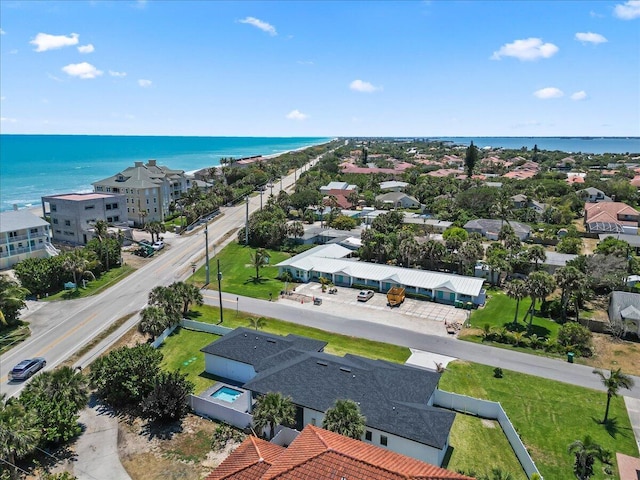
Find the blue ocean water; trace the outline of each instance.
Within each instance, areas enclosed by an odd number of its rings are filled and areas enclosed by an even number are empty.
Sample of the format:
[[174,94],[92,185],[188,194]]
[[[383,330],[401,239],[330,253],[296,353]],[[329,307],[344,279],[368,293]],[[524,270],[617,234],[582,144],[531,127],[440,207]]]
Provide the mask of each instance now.
[[308,137],[288,138],[228,137],[180,137],[124,136],[44,135],[0,135],[0,211],[12,209],[15,203],[19,208],[40,205],[41,196],[62,193],[92,191],[92,182],[114,175],[138,161],[157,160],[159,164],[188,171],[219,165],[220,157],[238,158],[256,155],[270,155],[327,142],[329,138]]
[[456,144],[469,145],[472,140],[478,148],[490,147],[512,149],[519,149],[523,147],[530,149],[537,145],[540,150],[559,151],[570,153],[588,153],[593,154],[616,153],[622,154],[627,153],[633,153],[640,154],[640,137],[431,137],[432,140],[450,141]]

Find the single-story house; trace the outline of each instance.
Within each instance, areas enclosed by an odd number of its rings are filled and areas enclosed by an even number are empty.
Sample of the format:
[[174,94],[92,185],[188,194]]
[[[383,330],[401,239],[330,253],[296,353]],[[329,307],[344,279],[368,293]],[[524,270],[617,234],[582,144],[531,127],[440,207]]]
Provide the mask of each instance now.
[[[304,226],[304,233],[302,237],[289,237],[293,240],[297,241],[298,243],[310,245],[315,244],[323,245],[329,243],[340,243],[348,239],[355,239],[359,240],[361,235],[361,228],[357,228],[353,230],[341,230],[325,228],[316,225]],[[350,240],[350,244],[352,244],[353,240]]]
[[255,396],[277,391],[289,397],[296,406],[295,429],[302,430],[305,425],[321,425],[325,412],[332,407],[337,399],[351,399],[357,402],[366,420],[366,431],[361,440],[366,443],[381,445],[392,451],[441,466],[449,444],[449,435],[456,413],[433,406],[433,399],[441,374],[433,371],[349,354],[341,357],[321,352],[327,343],[293,335],[283,337],[245,328],[238,328],[200,350],[205,353],[205,372],[240,383]]
[[584,223],[588,232],[593,233],[620,233],[636,235],[638,232],[638,226],[640,218],[640,212],[628,205],[622,202],[612,202],[585,203],[585,216]]
[[384,191],[390,191],[399,192],[404,190],[410,183],[399,181],[392,180],[394,181],[384,181],[379,184],[380,189]]
[[601,202],[605,201],[608,202],[612,201],[611,197],[606,196],[603,191],[593,187],[587,187],[576,192],[578,196],[587,202],[594,203]]
[[324,195],[328,195],[330,191],[334,190],[343,191],[357,191],[358,189],[357,185],[352,185],[347,182],[332,181],[327,185],[320,187],[320,192]]
[[633,250],[634,249],[637,254],[640,250],[640,236],[633,234],[623,234],[621,233],[617,234],[606,233],[598,235],[600,243],[601,242],[608,237],[613,237],[620,240],[627,242]]
[[354,439],[308,424],[287,447],[250,436],[225,459],[205,480],[254,480],[303,479],[326,480],[354,479],[381,480],[397,479],[410,480],[473,480],[472,478],[390,451],[384,448]]
[[319,281],[320,277],[328,278],[336,285],[366,287],[385,292],[395,286],[403,286],[407,293],[423,295],[439,303],[454,304],[458,302],[471,302],[477,305],[485,304],[485,294],[482,279],[452,274],[364,262],[346,258],[353,252],[349,249],[333,244],[329,244],[316,247],[277,264],[280,275],[288,271],[295,280],[304,282]]
[[409,212],[405,212],[403,223],[408,224],[412,224],[428,226],[432,228],[436,232],[441,233],[452,226],[453,222],[446,221],[440,220],[433,218],[429,218],[429,216]]
[[546,259],[542,263],[545,268],[549,273],[553,274],[557,268],[565,267],[568,262],[578,257],[578,255],[560,253],[556,252],[546,251]]
[[505,223],[508,223],[513,229],[518,238],[523,241],[529,238],[531,234],[531,227],[520,222],[513,221],[503,222],[502,220],[492,219],[477,219],[467,222],[463,227],[467,232],[472,233],[476,232],[491,240],[497,240],[500,231]]
[[419,201],[413,197],[402,192],[394,191],[379,195],[375,197],[376,202],[379,202],[383,204],[389,205],[395,208],[413,208],[418,207],[421,205]]
[[640,294],[627,292],[615,291],[611,293],[608,310],[609,321],[613,325],[618,325],[623,324],[628,331],[640,336]]
[[522,194],[518,194],[511,197],[514,205],[514,209],[518,209],[529,208],[533,209],[537,214],[542,214],[548,205],[530,198]]

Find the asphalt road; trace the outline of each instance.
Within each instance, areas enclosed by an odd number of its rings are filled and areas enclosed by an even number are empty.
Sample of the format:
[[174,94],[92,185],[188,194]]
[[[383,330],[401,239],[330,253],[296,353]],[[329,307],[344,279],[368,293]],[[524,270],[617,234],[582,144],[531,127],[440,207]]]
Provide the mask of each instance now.
[[[235,308],[248,313],[280,319],[295,323],[346,335],[395,344],[492,366],[595,389],[604,390],[599,378],[593,374],[593,367],[568,362],[464,341],[453,338],[424,334],[375,322],[379,312],[364,308],[345,308],[344,314],[339,316],[323,311],[323,305],[315,306],[310,303],[300,304],[294,301],[284,300],[273,302],[223,293],[223,307],[228,308]],[[640,398],[640,377],[634,377],[635,385],[632,390],[626,390],[619,392],[628,397]],[[217,292],[208,291],[204,293],[205,303],[217,306],[219,301]],[[385,313],[390,316],[398,313]]]
[[[8,374],[12,367],[24,358],[45,357],[47,361],[46,369],[52,369],[64,361],[119,319],[129,314],[136,314],[146,305],[148,294],[155,286],[166,285],[185,279],[191,274],[191,264],[204,265],[205,245],[204,230],[200,228],[195,233],[166,240],[167,246],[149,263],[101,294],[87,298],[68,301],[46,302],[33,312],[27,312],[23,318],[30,323],[32,335],[24,342],[0,356],[0,394],[5,393],[10,397],[17,394],[27,382],[8,382]],[[214,245],[219,245],[227,233],[244,226],[247,205],[243,202],[237,206],[221,208],[222,214],[209,224],[208,231],[210,258],[213,258]],[[294,173],[273,184],[273,194],[278,195],[281,186],[286,190],[294,184]],[[260,194],[249,199],[249,213],[260,208]],[[117,332],[122,334],[137,323],[138,316],[134,315]],[[104,341],[97,352],[91,352],[95,357],[109,345]],[[115,341],[120,336],[113,334],[108,340]],[[303,170],[298,168],[297,175]]]

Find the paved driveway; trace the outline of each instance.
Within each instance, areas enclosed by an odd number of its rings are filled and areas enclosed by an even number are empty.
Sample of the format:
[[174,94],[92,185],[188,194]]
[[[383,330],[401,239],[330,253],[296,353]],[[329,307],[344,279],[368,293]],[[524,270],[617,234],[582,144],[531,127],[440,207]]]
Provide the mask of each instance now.
[[[387,299],[385,294],[377,293],[367,302],[356,301],[359,290],[346,287],[337,287],[337,293],[333,294],[322,292],[321,285],[317,283],[312,282],[296,286],[296,293],[322,299],[322,305],[316,307],[311,303],[305,304],[305,308],[314,308],[329,312],[337,315],[359,317],[365,312],[374,321],[433,335],[448,336],[444,323],[464,323],[467,318],[467,311],[450,306],[427,301],[406,298],[402,305],[392,308],[387,305]],[[280,301],[287,302],[287,296]]]

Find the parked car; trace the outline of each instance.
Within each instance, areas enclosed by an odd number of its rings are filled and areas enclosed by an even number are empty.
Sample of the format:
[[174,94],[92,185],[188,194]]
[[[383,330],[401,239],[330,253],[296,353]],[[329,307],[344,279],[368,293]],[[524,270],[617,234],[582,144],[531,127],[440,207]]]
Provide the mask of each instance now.
[[158,251],[164,248],[164,246],[165,246],[163,241],[157,241],[152,244],[152,248],[157,251]]
[[36,357],[36,358],[24,360],[19,363],[13,368],[9,374],[9,380],[25,380],[29,378],[37,372],[46,366],[46,360],[41,357]]
[[366,302],[367,301],[374,296],[374,292],[371,290],[361,290],[358,295],[357,298],[358,301]]

